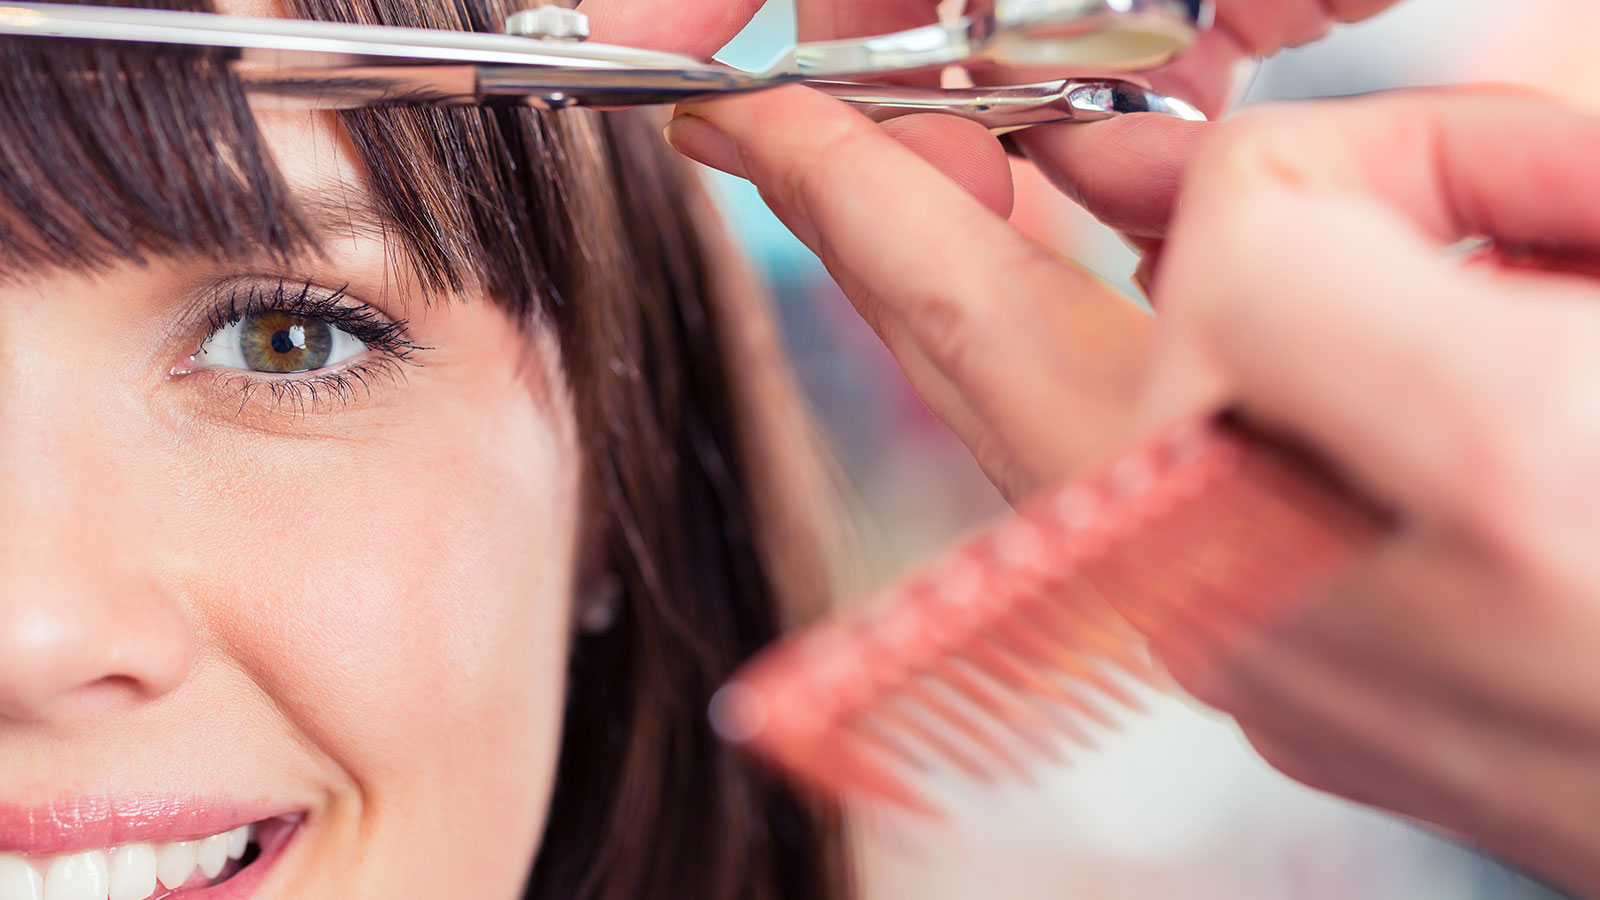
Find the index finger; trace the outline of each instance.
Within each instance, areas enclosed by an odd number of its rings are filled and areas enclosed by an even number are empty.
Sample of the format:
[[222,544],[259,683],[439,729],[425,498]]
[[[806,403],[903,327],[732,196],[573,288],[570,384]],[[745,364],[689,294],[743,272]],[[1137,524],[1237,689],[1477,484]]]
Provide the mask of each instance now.
[[738,97],[681,106],[680,128],[693,118],[702,137],[703,159],[747,176],[828,264],[830,271],[865,289],[851,294],[865,319],[903,323],[905,343],[941,373],[1032,477],[1054,478],[1102,454],[1107,436],[1122,431],[1142,371],[1149,320],[1143,312],[1096,279],[1031,242],[873,122],[824,95],[803,87],[788,87],[757,97]]
[[938,0],[797,0],[798,33],[801,40],[825,40],[890,33],[933,23],[938,20]]
[[[1062,190],[1111,227],[1137,236],[1154,237],[1165,232],[1182,179],[1206,125],[1152,116],[1132,116],[1090,125],[1072,123],[1029,129],[1014,136],[1028,158]],[[1396,0],[1218,0],[1216,26],[1184,55],[1144,76],[1156,90],[1194,103],[1212,117],[1221,116],[1237,100],[1254,60],[1283,48],[1313,41],[1338,22],[1352,22],[1367,18],[1395,4]]]

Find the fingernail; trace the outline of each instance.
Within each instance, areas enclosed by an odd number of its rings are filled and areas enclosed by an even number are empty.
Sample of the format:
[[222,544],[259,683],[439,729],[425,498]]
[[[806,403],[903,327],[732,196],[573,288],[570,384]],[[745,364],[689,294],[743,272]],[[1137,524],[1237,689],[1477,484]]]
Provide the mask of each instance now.
[[707,120],[693,115],[681,114],[666,125],[664,132],[665,140],[680,153],[702,164],[740,178],[747,178],[742,157],[736,145],[724,132]]
[[1136,288],[1147,303],[1152,300],[1152,296],[1150,286],[1146,275],[1141,266],[1136,268],[1130,275],[1130,283]]
[[1154,291],[1156,280],[1156,268],[1158,264],[1158,258],[1155,253],[1147,252],[1139,262],[1129,279],[1140,292],[1148,303],[1153,307],[1155,302]]

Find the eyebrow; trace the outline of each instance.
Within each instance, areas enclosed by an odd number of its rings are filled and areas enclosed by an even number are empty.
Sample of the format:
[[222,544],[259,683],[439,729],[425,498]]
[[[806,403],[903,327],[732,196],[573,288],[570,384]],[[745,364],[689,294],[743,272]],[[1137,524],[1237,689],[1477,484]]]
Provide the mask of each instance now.
[[384,240],[392,234],[392,230],[365,187],[341,182],[323,182],[302,187],[291,183],[291,201],[304,215],[318,242],[333,237],[347,236]]

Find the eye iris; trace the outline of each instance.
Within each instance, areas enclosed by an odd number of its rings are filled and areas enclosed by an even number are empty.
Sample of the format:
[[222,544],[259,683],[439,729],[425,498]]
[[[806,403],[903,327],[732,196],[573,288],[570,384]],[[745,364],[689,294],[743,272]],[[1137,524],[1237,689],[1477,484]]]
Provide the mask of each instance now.
[[240,331],[241,348],[244,359],[252,371],[286,374],[310,371],[325,366],[331,354],[333,341],[332,326],[323,321],[280,310],[270,310],[249,315],[242,323]]

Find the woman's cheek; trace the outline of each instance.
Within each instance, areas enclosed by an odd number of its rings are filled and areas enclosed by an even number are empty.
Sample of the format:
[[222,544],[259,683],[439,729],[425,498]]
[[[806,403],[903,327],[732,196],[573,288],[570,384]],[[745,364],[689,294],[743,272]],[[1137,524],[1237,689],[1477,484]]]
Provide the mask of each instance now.
[[212,482],[206,514],[188,518],[191,571],[182,578],[202,637],[257,684],[271,705],[261,711],[320,761],[329,796],[398,849],[422,836],[459,844],[450,852],[473,872],[507,868],[507,846],[535,846],[553,782],[565,685],[578,469],[571,443],[571,412],[564,404],[535,403],[513,380],[492,379],[433,404],[425,391],[413,400],[426,410],[404,424],[332,441],[249,435],[235,438],[226,467],[206,466],[191,475]]

